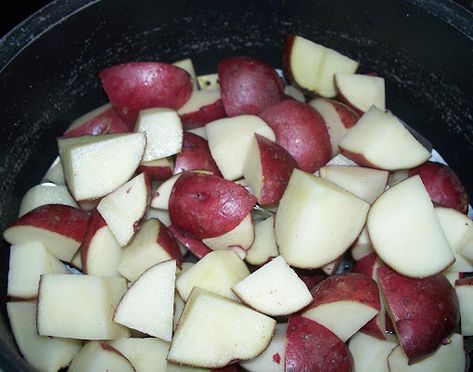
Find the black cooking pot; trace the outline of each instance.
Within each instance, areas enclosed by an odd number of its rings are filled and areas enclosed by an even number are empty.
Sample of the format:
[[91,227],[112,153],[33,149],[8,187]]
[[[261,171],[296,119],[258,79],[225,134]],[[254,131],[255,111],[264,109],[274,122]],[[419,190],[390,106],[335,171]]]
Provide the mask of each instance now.
[[[470,162],[473,158],[473,15],[450,1],[394,0],[294,0],[264,1],[174,0],[170,2],[150,0],[56,0],[17,27],[0,41],[0,231],[16,218],[21,198],[28,189],[38,183],[57,153],[55,137],[61,134],[73,119],[105,102],[106,98],[99,84],[98,71],[103,67],[133,60],[148,60],[173,61],[191,56],[199,74],[214,72],[218,61],[227,55],[248,55],[263,59],[276,66],[280,66],[282,40],[288,33],[297,33],[359,60],[364,71],[373,71],[386,78],[387,104],[391,110],[429,139],[459,175],[468,189],[473,193],[473,174]],[[5,309],[8,260],[8,245],[2,241],[0,263],[1,281],[0,364],[4,370],[26,371],[30,369],[17,352],[9,332]]]

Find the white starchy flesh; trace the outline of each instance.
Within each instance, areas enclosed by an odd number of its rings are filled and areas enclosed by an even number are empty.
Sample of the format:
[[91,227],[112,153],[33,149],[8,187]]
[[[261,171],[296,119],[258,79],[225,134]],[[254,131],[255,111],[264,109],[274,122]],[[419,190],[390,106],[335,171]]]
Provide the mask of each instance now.
[[390,353],[398,344],[396,337],[388,334],[386,334],[387,340],[382,340],[360,332],[358,332],[351,337],[349,342],[348,347],[353,357],[354,367],[354,371],[366,372],[370,371],[379,372],[390,372],[388,367],[387,358]]
[[220,89],[220,86],[217,73],[212,73],[214,74],[210,74],[197,76],[197,80],[200,90],[213,90]]
[[71,138],[62,138],[58,139],[59,152],[66,182],[73,197],[76,201],[98,198],[106,195],[118,188],[130,179],[137,168],[143,156],[146,141],[143,133],[133,133],[131,134],[111,134],[95,136],[83,136]]
[[199,111],[199,109],[203,107],[211,104],[215,102],[221,98],[220,89],[210,90],[194,91],[187,102],[181,107],[177,110],[177,114],[182,115],[194,112]]
[[160,232],[160,224],[158,220],[154,219],[151,219],[144,222],[140,229],[129,244],[123,248],[122,257],[117,269],[125,278],[132,282],[133,282],[145,271],[152,266],[158,263],[169,260],[173,258],[164,247],[158,243],[158,239]]
[[367,221],[367,229],[374,248],[379,257],[389,266],[402,275],[413,277],[422,277],[434,275],[442,271],[452,264],[455,258],[435,212],[430,198],[419,176],[414,176],[397,184],[386,191],[375,201],[370,210]]
[[253,359],[240,362],[240,365],[246,370],[250,372],[260,372],[264,371],[279,372],[285,372],[285,357],[287,342],[287,323],[277,323],[275,329],[273,336],[269,345],[260,355]]
[[126,279],[121,278],[103,277],[87,275],[73,275],[45,274],[41,276],[38,301],[37,322],[39,335],[89,340],[96,339],[104,340],[130,336],[128,329],[112,321],[114,311],[119,301],[127,289]]
[[183,130],[180,118],[176,111],[168,108],[151,108],[140,111],[135,128],[135,132],[144,132],[146,136],[146,145],[143,157],[143,161],[149,161],[167,157],[178,153],[181,151],[183,139]]
[[121,276],[117,269],[118,266],[121,260],[122,252],[122,248],[107,225],[106,225],[97,230],[90,242],[87,252],[85,266],[87,270],[86,274],[92,275],[118,277]]
[[169,200],[172,189],[180,174],[178,174],[171,177],[159,185],[157,189],[152,193],[152,197],[150,206],[157,209],[168,210]]
[[464,257],[472,263],[473,263],[473,229],[468,229],[470,230],[466,233],[461,242],[459,242],[459,246],[460,248],[458,250],[461,254]]
[[353,245],[351,249],[351,254],[354,260],[357,261],[361,260],[364,257],[370,254],[375,252],[370,239],[368,233],[366,226],[365,226],[356,241]]
[[49,182],[53,183],[58,186],[62,186],[65,185],[65,181],[64,176],[63,169],[60,157],[58,156],[53,162],[52,164],[46,173],[43,178],[43,182]]
[[245,306],[218,295],[196,288],[189,298],[174,335],[168,357],[169,361],[198,367],[217,368],[226,366],[230,361],[251,359],[262,353],[267,347],[271,340],[276,322],[271,318],[255,311]]
[[321,177],[341,187],[347,191],[364,200],[371,204],[375,201],[377,197],[383,193],[386,188],[389,173],[386,171],[362,167],[342,166],[325,166],[320,169],[320,177]]
[[358,166],[358,164],[341,154],[338,154],[329,161],[326,165],[327,166]]
[[63,261],[69,262],[80,247],[81,242],[58,233],[42,228],[35,227],[30,225],[20,225],[8,228],[4,233],[4,239],[11,244],[24,244],[32,242],[39,242],[45,246],[55,257]]
[[449,281],[453,288],[454,286],[455,288],[455,281],[462,278],[459,272],[454,272],[446,270],[442,273]]
[[171,341],[173,328],[174,286],[176,274],[176,260],[165,261],[150,268],[139,277],[127,291],[117,306],[113,319],[116,322],[125,326],[142,332],[161,339],[165,341]]
[[136,226],[143,217],[147,207],[149,189],[144,173],[137,176],[107,196],[101,199],[97,209],[106,222],[118,242],[121,246],[125,246],[130,240],[135,232]]
[[287,323],[277,323],[275,329],[273,336],[269,345],[260,355],[253,359],[242,361],[239,364],[246,370],[250,372],[259,372],[263,371],[280,372],[285,372],[285,356],[287,344]]
[[250,188],[251,192],[257,199],[259,202],[261,199],[261,194],[263,187],[264,178],[263,173],[263,169],[262,160],[260,156],[260,152],[258,142],[255,135],[251,141],[248,150],[245,163],[244,162],[243,173],[244,180]]
[[332,49],[326,48],[325,51],[318,74],[317,85],[317,93],[324,97],[331,98],[336,96],[336,91],[334,77],[338,73],[353,73],[357,70],[359,63],[351,59]]
[[40,206],[50,204],[60,204],[78,208],[77,204],[70,194],[66,186],[57,186],[54,184],[51,183],[47,184],[43,184],[37,185],[30,189],[24,196],[20,206],[19,217]]
[[82,349],[72,362],[67,372],[92,372],[105,371],[136,372],[131,362],[120,352],[108,344],[98,341],[89,341]]
[[384,78],[374,76],[359,74],[336,73],[335,76],[335,84],[339,92],[350,105],[363,112],[366,112],[373,105],[377,106],[380,110],[385,110],[385,87]]
[[415,138],[404,126],[399,119],[390,112],[381,110],[374,106],[372,106],[349,131],[339,144],[340,148],[363,157],[376,168],[387,170],[392,170],[407,169],[415,167],[427,161],[430,157],[430,152],[419,142]]
[[300,102],[305,102],[305,98],[304,95],[299,89],[292,85],[286,85],[284,89],[284,94],[285,94],[291,97]]
[[459,285],[455,284],[455,289],[459,302],[460,307],[461,323],[461,331],[463,336],[473,336],[473,284],[465,284]]
[[147,220],[155,218],[153,219],[158,219],[167,227],[168,227],[172,224],[170,218],[168,211],[159,209],[151,208],[153,207],[148,207],[144,219]]
[[198,90],[197,80],[194,66],[192,60],[189,58],[172,63],[174,65],[181,68],[185,70],[190,74],[192,81],[193,87],[193,91]]
[[233,290],[243,302],[258,311],[271,316],[279,316],[292,314],[301,309],[312,302],[312,296],[306,285],[298,276],[293,269],[289,267],[282,256],[278,256],[235,285]]
[[257,116],[251,115],[242,115],[229,118],[220,119],[207,124],[205,127],[207,134],[209,147],[211,154],[222,174],[226,179],[235,180],[243,176],[243,169],[250,146],[255,133],[257,133],[272,141],[275,141],[275,135],[272,129],[261,119]]
[[78,340],[74,340],[63,338],[58,338],[39,336],[36,329],[36,303],[32,302],[7,302],[6,307],[11,327],[17,345],[21,353],[26,360],[32,367],[42,371],[55,372],[68,365],[82,347],[82,342]]
[[207,140],[208,139],[206,129],[205,131],[205,127],[201,127],[197,128],[189,129],[186,131],[197,135]]
[[238,297],[232,292],[231,288],[240,281],[249,275],[250,273],[244,261],[235,253],[229,250],[222,250],[209,253],[201,259],[191,268],[187,271],[181,274],[176,281],[176,289],[185,302],[187,301],[194,287],[198,287],[229,298],[238,301]]
[[308,103],[317,110],[322,117],[326,125],[329,132],[331,142],[332,150],[332,156],[336,156],[340,151],[338,145],[349,129],[345,127],[345,126],[341,120],[339,115],[334,106],[331,102],[325,99],[321,98],[316,98]]
[[251,217],[251,213],[247,213],[249,214],[241,221],[239,225],[230,231],[222,235],[216,237],[203,239],[202,242],[213,250],[234,250],[243,260],[246,256],[246,252],[253,243],[255,235],[253,222]]
[[183,311],[185,306],[185,303],[181,296],[179,295],[177,291],[175,291],[174,298],[174,307],[173,326],[173,330],[175,330],[178,324],[178,322]]
[[318,87],[319,72],[322,64],[326,48],[309,40],[299,36],[295,36],[290,54],[290,69],[293,78],[298,85],[310,91],[317,91]]
[[473,230],[473,221],[464,214],[454,209],[441,207],[436,207],[435,212],[445,235],[455,256],[455,262],[447,268],[448,271],[455,272],[469,272],[473,271],[473,263],[469,262],[460,252],[463,240],[470,230]]
[[398,171],[390,172],[388,179],[388,187],[391,187],[400,182],[408,178],[409,176],[409,171],[407,170],[396,170]]
[[39,242],[31,242],[12,246],[11,245],[10,252],[8,278],[8,288],[7,293],[9,297],[28,299],[35,298],[38,294],[38,287],[41,274],[49,273],[68,274],[69,272],[65,265],[55,257]]
[[330,182],[302,171],[295,169],[292,174],[287,187],[279,204],[275,220],[275,234],[280,253],[289,265],[300,268],[319,268],[331,262],[343,254],[355,240],[360,233],[365,223],[369,207],[368,203],[347,192]]
[[173,171],[174,167],[174,162],[172,157],[164,157],[166,158],[155,159],[157,160],[145,161],[141,162],[142,167],[143,166],[156,167],[163,167],[170,168],[171,172]]
[[274,228],[274,217],[272,216],[255,224],[255,238],[253,243],[247,252],[247,255],[245,259],[250,265],[261,265],[267,262],[271,257],[275,257],[279,255],[278,249],[276,243]]
[[109,103],[108,103],[94,109],[79,117],[74,120],[66,131],[67,132],[78,127],[87,122],[95,118],[113,106]]
[[116,340],[111,341],[110,345],[115,348],[125,356],[131,363],[137,372],[157,372],[166,371],[167,364],[166,357],[171,343],[155,338],[121,338]]
[[358,331],[370,320],[378,314],[378,310],[372,307],[357,301],[349,301],[345,300],[322,304],[308,310],[301,315],[312,320],[324,326],[330,330],[345,342],[354,334]]
[[401,347],[402,346],[397,346],[390,354],[387,359],[389,367],[389,372],[464,372],[466,367],[466,361],[463,338],[461,335],[455,333],[450,336],[450,343],[440,346],[434,353],[419,361],[409,366],[407,357]]

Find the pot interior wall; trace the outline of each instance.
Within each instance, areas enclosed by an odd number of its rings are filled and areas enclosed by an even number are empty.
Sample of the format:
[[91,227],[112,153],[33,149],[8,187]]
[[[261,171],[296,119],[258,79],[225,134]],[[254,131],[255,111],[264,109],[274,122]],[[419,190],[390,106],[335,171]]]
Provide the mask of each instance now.
[[[21,198],[28,189],[39,182],[57,152],[55,137],[60,135],[73,119],[105,102],[106,98],[99,85],[98,72],[103,67],[133,60],[157,60],[170,62],[192,56],[198,74],[214,72],[220,58],[231,55],[248,55],[263,59],[280,68],[282,41],[287,34],[296,33],[335,49],[361,61],[362,72],[374,72],[386,78],[387,104],[392,111],[427,137],[458,173],[469,190],[473,193],[473,178],[469,161],[473,154],[473,19],[453,4],[444,4],[444,9],[429,7],[431,15],[423,8],[429,6],[420,1],[317,0],[254,1],[176,0],[172,2],[104,0],[90,5],[70,16],[71,8],[78,8],[88,2],[75,0],[53,3],[41,12],[42,17],[53,14],[60,22],[40,36],[36,36],[43,25],[37,17],[28,21],[2,41],[0,50],[17,51],[21,45],[15,45],[15,38],[30,32],[32,40],[7,66],[1,66],[0,93],[2,100],[0,135],[0,225],[1,229],[16,218]],[[6,279],[8,264],[8,245],[2,241],[0,262],[1,310],[5,319]],[[9,348],[1,347],[0,362],[17,370],[25,367],[10,352]],[[7,331],[1,337],[11,344]],[[470,18],[469,26],[458,21]]]

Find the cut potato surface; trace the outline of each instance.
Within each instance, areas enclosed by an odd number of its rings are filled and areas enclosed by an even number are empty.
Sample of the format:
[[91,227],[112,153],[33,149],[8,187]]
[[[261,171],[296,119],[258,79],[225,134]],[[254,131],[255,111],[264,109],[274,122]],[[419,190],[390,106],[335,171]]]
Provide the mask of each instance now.
[[215,294],[199,289],[194,289],[186,305],[173,338],[168,357],[168,361],[199,367],[218,368],[226,366],[231,360],[245,360],[254,358],[263,352],[271,341],[276,322],[272,319],[245,306]]

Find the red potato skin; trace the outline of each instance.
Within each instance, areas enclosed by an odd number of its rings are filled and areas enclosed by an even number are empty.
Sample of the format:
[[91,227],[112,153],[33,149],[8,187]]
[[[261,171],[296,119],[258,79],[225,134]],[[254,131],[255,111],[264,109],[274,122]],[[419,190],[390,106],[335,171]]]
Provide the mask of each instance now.
[[164,181],[168,179],[173,175],[173,171],[171,167],[169,166],[156,166],[144,164],[142,164],[144,163],[140,164],[137,170],[138,173],[142,173],[141,172],[145,173],[148,178],[152,181]]
[[284,88],[283,83],[272,66],[262,61],[248,57],[233,57],[222,60],[218,66],[218,74],[221,90],[221,97],[226,114],[230,117],[239,115],[250,114],[255,115],[267,108],[281,101],[284,94],[283,92]]
[[468,285],[473,285],[473,277],[468,277],[464,278],[458,279],[455,281],[455,285],[457,286]]
[[155,107],[165,107],[173,109],[178,109],[188,100],[192,92],[192,83],[190,75],[184,70],[176,66],[164,63],[156,62],[132,62],[106,68],[100,71],[99,75],[104,89],[109,99],[119,116],[128,124],[134,126],[140,110]]
[[303,310],[306,311],[324,304],[340,301],[356,301],[376,309],[380,311],[380,304],[379,291],[376,282],[366,275],[358,273],[345,273],[330,276],[318,284],[311,292],[314,300]]
[[311,105],[293,100],[285,100],[265,110],[259,115],[274,131],[276,138],[276,142],[290,153],[296,161],[300,169],[309,173],[313,173],[328,162],[331,158],[332,154],[330,138],[328,130],[324,121],[320,114]]
[[296,315],[294,315],[289,318],[287,334],[287,343],[285,355],[285,372],[346,372],[354,370],[353,359],[351,354],[344,342],[328,329],[321,325],[309,319]]
[[168,228],[175,238],[177,240],[182,244],[195,256],[200,259],[212,251],[210,248],[201,241],[185,235],[186,234],[179,231],[172,225]]
[[420,176],[432,201],[437,204],[449,208],[453,208],[463,213],[467,213],[469,201],[468,194],[456,173],[449,167],[443,164],[434,162],[426,162],[418,167],[414,168],[409,171],[409,177],[416,175]]
[[296,267],[295,271],[299,278],[305,283],[310,292],[311,291],[322,281],[328,276],[319,270],[301,269],[297,269]]
[[355,125],[359,119],[360,115],[347,105],[337,101],[333,100],[329,100],[332,104],[338,115],[345,128],[349,129]]
[[159,229],[159,233],[157,239],[157,243],[163,247],[170,255],[174,259],[176,259],[177,266],[180,267],[183,260],[182,254],[180,250],[177,242],[175,237],[172,233],[162,222],[158,220],[160,225]]
[[[374,279],[376,274],[376,263],[379,262],[378,257],[375,252],[364,257],[357,262],[353,268],[352,272],[359,273],[363,274]],[[384,333],[385,329],[382,329],[383,325],[378,323],[378,316],[375,316],[362,327],[360,331],[364,333],[380,339],[385,340],[386,339]]]
[[186,172],[179,177],[172,190],[169,201],[169,213],[172,224],[175,228],[184,232],[196,239],[210,238],[222,235],[238,226],[256,204],[256,198],[244,188],[230,181],[214,175],[190,172]]
[[90,245],[91,242],[97,232],[104,227],[108,225],[106,222],[98,211],[95,209],[91,214],[89,220],[86,232],[82,241],[80,248],[81,259],[83,268],[82,268],[84,273],[87,273],[88,269],[87,268],[87,258]]
[[205,126],[209,122],[220,119],[226,117],[226,115],[222,100],[218,98],[218,100],[208,105],[203,106],[197,111],[185,114],[180,115],[180,118],[183,125],[184,129],[193,129]]
[[292,73],[292,69],[290,64],[293,45],[295,39],[295,35],[290,35],[286,37],[283,45],[282,64],[284,72],[287,78],[293,85],[302,90],[305,94],[309,93],[313,95],[313,92],[308,91],[308,90],[300,85],[295,79]]
[[259,150],[259,155],[262,168],[262,177],[263,179],[260,199],[257,201],[262,205],[267,205],[279,202],[285,190],[290,177],[294,169],[298,167],[296,162],[292,156],[282,147],[276,143],[269,140],[263,136],[255,134],[256,139]]
[[29,226],[44,229],[64,236],[72,239],[78,242],[82,242],[88,226],[89,216],[84,212],[79,209],[69,206],[58,204],[47,204],[39,207],[29,212],[18,219],[14,222],[6,229],[4,235],[10,229],[19,226]]
[[198,170],[205,170],[210,172],[217,176],[222,177],[222,175],[215,161],[211,155],[208,143],[205,139],[195,134],[188,132],[184,132],[183,139],[183,143],[181,151],[176,157],[175,164],[174,174],[180,173],[185,171]]
[[387,267],[382,267],[377,270],[379,281],[387,303],[388,311],[395,328],[401,345],[408,358],[410,364],[415,363],[436,350],[441,344],[443,339],[455,331],[460,319],[458,299],[454,290],[447,279],[443,274],[439,274],[421,279],[404,277]]
[[[124,122],[121,120],[113,109],[114,108],[109,108],[90,120],[74,128],[66,130],[63,135],[64,138],[76,137],[84,135],[98,135],[102,134],[109,133],[110,128],[112,121],[117,120],[124,124]],[[129,132],[128,127],[125,123],[125,126]]]
[[379,169],[378,167],[369,161],[364,157],[364,155],[352,152],[344,149],[345,148],[340,147],[341,154],[358,164],[359,166],[372,168]]

